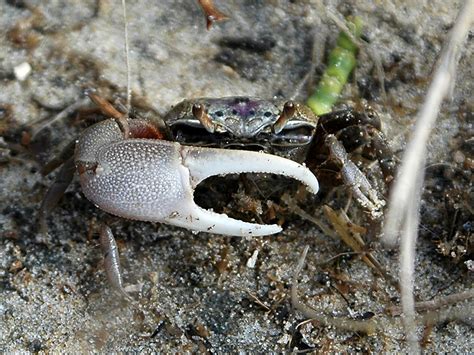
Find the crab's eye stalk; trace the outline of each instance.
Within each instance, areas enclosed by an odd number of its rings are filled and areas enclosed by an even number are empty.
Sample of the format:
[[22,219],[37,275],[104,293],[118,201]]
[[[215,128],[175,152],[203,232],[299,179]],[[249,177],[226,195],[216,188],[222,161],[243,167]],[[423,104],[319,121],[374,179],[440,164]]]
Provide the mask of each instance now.
[[208,132],[213,133],[214,133],[215,129],[215,125],[213,124],[211,119],[209,115],[207,114],[205,109],[203,105],[201,104],[193,104],[192,109],[192,113],[194,117],[198,120],[199,120],[202,125]]
[[280,133],[288,121],[288,120],[292,118],[296,111],[296,106],[293,101],[287,101],[284,105],[283,109],[279,117],[272,127],[272,132],[275,133]]

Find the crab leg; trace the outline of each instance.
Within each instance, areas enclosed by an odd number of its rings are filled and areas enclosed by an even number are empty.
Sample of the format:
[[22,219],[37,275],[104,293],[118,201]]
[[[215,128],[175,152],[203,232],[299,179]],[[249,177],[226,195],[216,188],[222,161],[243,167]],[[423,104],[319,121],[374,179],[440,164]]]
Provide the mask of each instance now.
[[210,176],[234,173],[271,173],[287,176],[301,181],[315,194],[318,190],[317,178],[305,167],[297,163],[280,157],[257,152],[183,146],[178,143],[154,139],[123,139],[117,124],[110,120],[90,127],[81,137],[77,145],[75,160],[84,194],[99,207],[108,212],[122,217],[139,220],[166,223],[194,230],[234,236],[257,236],[273,234],[282,230],[278,225],[262,225],[244,222],[202,209],[193,200],[194,189],[201,181]]
[[341,172],[342,177],[346,184],[351,187],[351,189],[358,203],[369,211],[371,217],[374,219],[380,218],[383,214],[382,210],[385,204],[383,198],[379,197],[378,193],[371,185],[365,176],[353,162],[348,157],[343,145],[342,145],[333,134],[327,136],[326,143],[328,146],[333,157],[340,161],[341,165],[342,165]]
[[61,169],[52,186],[48,190],[41,204],[38,218],[40,226],[40,231],[45,234],[47,230],[46,222],[46,218],[53,209],[57,204],[70,184],[74,176],[74,162],[72,156],[64,163]]
[[104,260],[104,265],[109,283],[117,292],[125,297],[129,301],[133,300],[128,294],[123,287],[123,284],[121,271],[119,257],[118,247],[110,227],[104,224],[100,229],[100,242]]

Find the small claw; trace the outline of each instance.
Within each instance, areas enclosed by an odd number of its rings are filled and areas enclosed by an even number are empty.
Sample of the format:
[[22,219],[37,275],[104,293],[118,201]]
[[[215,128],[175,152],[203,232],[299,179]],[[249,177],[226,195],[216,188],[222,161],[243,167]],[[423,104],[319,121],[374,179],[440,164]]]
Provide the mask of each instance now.
[[[167,223],[193,230],[233,236],[257,236],[273,234],[281,231],[280,226],[253,224],[230,218],[224,214],[219,214],[208,211],[196,205],[193,199],[194,188],[204,179],[213,175],[248,172],[253,173],[271,173],[292,177],[306,184],[313,193],[318,192],[318,181],[309,169],[295,162],[276,156],[257,152],[183,146],[177,143],[159,140],[141,139],[120,139],[120,132],[115,122],[107,121],[92,127],[84,133],[78,143],[75,158],[84,194],[99,207],[110,213],[127,218],[147,221]],[[103,136],[104,130],[108,132],[108,138]]]
[[350,187],[357,201],[362,207],[366,208],[373,219],[377,219],[383,216],[383,208],[385,205],[385,201],[380,197],[377,191],[371,185],[367,178],[353,162],[349,158],[345,150],[343,145],[339,142],[335,136],[331,134],[326,137],[326,143],[330,149],[332,155],[342,163],[341,174],[346,185]]

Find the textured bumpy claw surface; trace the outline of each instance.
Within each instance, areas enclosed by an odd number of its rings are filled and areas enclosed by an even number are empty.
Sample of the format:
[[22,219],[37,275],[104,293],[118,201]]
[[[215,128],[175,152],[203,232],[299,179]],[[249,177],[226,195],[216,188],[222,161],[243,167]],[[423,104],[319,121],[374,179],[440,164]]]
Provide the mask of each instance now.
[[234,236],[256,236],[273,234],[282,230],[279,226],[248,223],[206,210],[196,205],[193,199],[194,188],[204,179],[211,176],[245,172],[264,173],[272,173],[291,177],[305,183],[314,194],[318,191],[318,181],[309,169],[295,162],[279,157],[257,152],[183,146],[175,142],[152,139],[124,139],[116,123],[112,119],[95,125],[86,130],[79,140],[76,148],[75,159],[80,175],[81,184],[85,195],[100,208],[108,212],[125,218],[166,223],[194,230]]

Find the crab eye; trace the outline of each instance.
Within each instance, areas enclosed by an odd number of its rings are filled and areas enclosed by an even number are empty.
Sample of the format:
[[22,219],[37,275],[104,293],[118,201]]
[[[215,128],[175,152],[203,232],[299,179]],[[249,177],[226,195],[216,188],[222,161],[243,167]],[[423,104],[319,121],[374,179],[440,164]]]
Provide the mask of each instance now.
[[214,114],[218,117],[222,117],[223,116],[223,112],[221,111],[216,111]]
[[292,102],[294,101],[287,101],[284,105],[284,106],[277,121],[276,121],[272,127],[272,129],[274,133],[278,133],[282,131],[282,130],[288,122],[294,115],[296,111],[296,105]]
[[237,115],[238,113],[236,109],[232,109],[232,111],[231,111],[233,115]]
[[249,113],[249,115],[254,116],[255,115],[255,111],[254,110],[250,110]]
[[273,115],[272,114],[270,111],[266,111],[264,114],[265,117],[269,117]]
[[192,113],[195,119],[199,120],[199,121],[209,132],[213,133],[215,129],[215,125],[213,123],[211,118],[208,114],[208,109],[206,108],[202,105],[198,103],[197,103],[192,106]]

